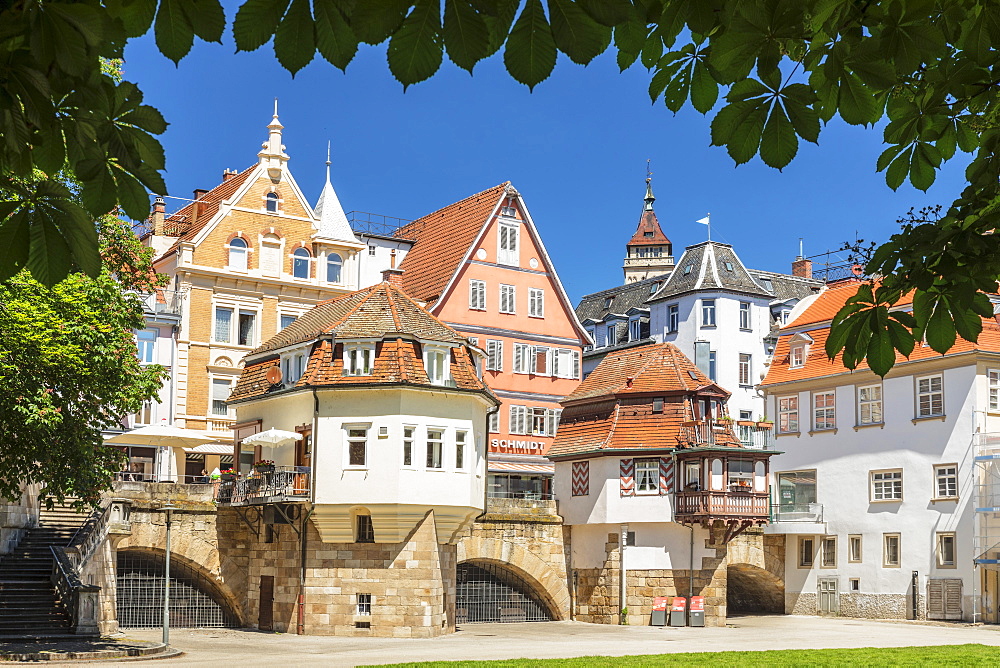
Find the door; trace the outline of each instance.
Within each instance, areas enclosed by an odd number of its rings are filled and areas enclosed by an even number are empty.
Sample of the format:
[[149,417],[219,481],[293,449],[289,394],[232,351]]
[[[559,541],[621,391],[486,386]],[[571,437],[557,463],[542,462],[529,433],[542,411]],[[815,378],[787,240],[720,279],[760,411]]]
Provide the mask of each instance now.
[[296,428],[296,431],[302,435],[302,439],[296,441],[295,448],[295,466],[297,467],[295,475],[295,492],[298,494],[303,494],[308,492],[312,457],[312,427],[302,426]]
[[824,615],[835,615],[839,614],[839,595],[838,578],[820,578],[817,585],[818,589],[818,613]]
[[962,580],[955,578],[934,578],[927,581],[927,615],[929,619],[956,620],[962,620]]
[[273,600],[274,576],[261,576],[260,580],[260,596],[259,607],[258,628],[261,630],[273,630]]
[[995,624],[1000,623],[1000,612],[998,612],[998,592],[1000,592],[1000,571],[991,569],[984,569],[982,572],[982,587],[981,610],[982,618],[983,622]]

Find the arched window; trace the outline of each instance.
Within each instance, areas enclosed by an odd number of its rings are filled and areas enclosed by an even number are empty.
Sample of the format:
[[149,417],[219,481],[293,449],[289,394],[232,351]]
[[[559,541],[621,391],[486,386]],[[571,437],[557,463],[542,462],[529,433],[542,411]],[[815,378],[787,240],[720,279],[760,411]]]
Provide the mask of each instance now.
[[309,267],[310,253],[304,248],[297,248],[293,254],[293,276],[296,278],[309,278],[310,272]]
[[327,282],[332,283],[341,283],[341,273],[343,261],[340,255],[336,253],[329,253],[327,257]]
[[266,211],[272,213],[276,213],[278,210],[278,197],[277,193],[271,192],[266,195]]
[[230,268],[245,271],[247,270],[248,245],[246,241],[238,237],[231,240],[229,243],[228,263]]

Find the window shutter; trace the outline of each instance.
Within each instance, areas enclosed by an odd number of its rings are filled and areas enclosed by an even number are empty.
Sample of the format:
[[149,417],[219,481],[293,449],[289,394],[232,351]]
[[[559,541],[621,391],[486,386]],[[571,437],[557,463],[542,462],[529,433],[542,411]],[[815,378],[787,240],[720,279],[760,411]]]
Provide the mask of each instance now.
[[518,409],[518,425],[519,429],[518,433],[522,434],[526,434],[528,431],[528,425],[526,424],[527,412],[527,408],[521,405]]
[[572,463],[572,496],[585,496],[589,495],[589,461],[578,461]]
[[674,477],[674,471],[673,462],[670,458],[662,457],[659,460],[659,491],[660,495],[669,495],[673,489]]
[[635,496],[634,464],[634,459],[620,459],[620,492],[621,496]]
[[518,232],[518,228],[512,226],[508,228],[508,249],[513,253],[517,251],[518,244],[517,243]]
[[514,434],[518,433],[517,428],[517,406],[509,406],[509,433]]
[[573,370],[571,378],[577,379],[580,378],[580,351],[573,351],[572,356]]

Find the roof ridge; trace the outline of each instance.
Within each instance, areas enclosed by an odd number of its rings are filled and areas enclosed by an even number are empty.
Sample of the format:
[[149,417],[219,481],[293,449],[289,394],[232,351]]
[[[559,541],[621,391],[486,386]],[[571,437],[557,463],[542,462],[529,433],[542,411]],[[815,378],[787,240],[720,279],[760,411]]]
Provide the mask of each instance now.
[[[633,381],[647,371],[650,365],[655,361],[656,357],[655,355],[649,355],[638,372],[636,372],[633,377],[632,375]],[[656,347],[665,348],[670,352],[671,346],[670,342],[665,342],[653,347],[654,351]],[[647,346],[642,346],[633,350],[637,353],[638,357],[642,357],[643,348],[647,348]]]
[[609,445],[613,437],[617,424],[621,407],[620,402],[615,401],[614,417],[607,436],[602,444],[600,445],[598,449],[603,449]]
[[[375,289],[379,284],[364,289],[368,291],[362,298],[337,321],[327,326],[323,331],[328,333],[345,323],[347,319],[356,313],[358,309],[373,297]],[[360,297],[363,290],[347,295],[349,297]]]
[[402,326],[401,322],[395,301],[392,295],[392,291],[388,289],[389,283],[382,283],[381,285],[386,286],[385,289],[386,298],[389,306],[390,313],[392,317],[394,325],[399,332]]
[[444,210],[454,207],[474,198],[478,197],[498,188],[505,187],[511,185],[511,181],[509,180],[495,186],[490,187],[433,211],[412,221],[407,225],[399,229],[401,230],[405,229],[414,223],[418,222]]

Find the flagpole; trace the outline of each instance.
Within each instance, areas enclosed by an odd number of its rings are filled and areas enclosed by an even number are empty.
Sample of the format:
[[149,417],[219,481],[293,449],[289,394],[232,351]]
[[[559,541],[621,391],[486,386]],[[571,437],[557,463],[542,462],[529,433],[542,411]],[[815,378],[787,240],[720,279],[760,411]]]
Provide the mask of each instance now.
[[711,228],[710,213],[706,213],[707,225],[707,229],[708,239],[707,239],[710,243],[711,239]]

